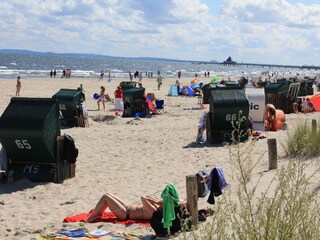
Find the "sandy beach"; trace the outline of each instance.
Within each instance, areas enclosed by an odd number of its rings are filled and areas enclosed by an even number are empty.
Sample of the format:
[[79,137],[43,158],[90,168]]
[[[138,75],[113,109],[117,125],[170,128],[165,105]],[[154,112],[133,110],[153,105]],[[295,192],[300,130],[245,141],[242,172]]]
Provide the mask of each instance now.
[[[140,234],[154,234],[153,230],[149,227],[145,227],[135,224],[128,226],[118,224],[98,223],[81,223],[65,224],[61,221],[67,216],[74,215],[92,210],[102,195],[107,192],[112,193],[125,200],[129,204],[139,203],[141,196],[150,195],[159,199],[162,191],[169,182],[176,185],[181,198],[186,198],[186,176],[204,169],[210,172],[215,166],[221,166],[231,189],[237,185],[234,166],[229,157],[229,144],[214,146],[206,143],[202,144],[195,144],[198,120],[204,110],[183,110],[197,105],[198,101],[197,97],[171,97],[167,96],[170,85],[174,84],[176,78],[164,79],[160,90],[157,90],[157,84],[156,79],[143,79],[142,81],[147,93],[154,93],[156,97],[165,101],[165,110],[163,114],[137,120],[130,118],[116,117],[114,109],[114,105],[108,102],[106,111],[97,111],[97,104],[92,95],[99,92],[100,86],[105,86],[108,94],[113,97],[113,93],[120,82],[127,79],[114,78],[112,82],[100,81],[95,78],[76,78],[64,79],[36,78],[28,79],[22,78],[21,97],[50,97],[62,88],[76,89],[82,83],[87,97],[86,104],[89,114],[89,128],[68,128],[60,130],[74,137],[79,153],[77,161],[75,178],[65,180],[62,184],[48,183],[35,183],[25,179],[16,181],[11,184],[0,184],[0,239],[24,239],[37,238],[42,234],[64,227],[75,227],[84,226],[90,230],[101,229],[108,231],[130,232]],[[251,181],[255,182],[261,177],[258,191],[263,191],[268,185],[271,178],[276,174],[277,170],[268,171],[267,138],[275,138],[278,142],[278,167],[285,165],[289,162],[281,145],[285,140],[288,134],[300,120],[311,124],[311,119],[319,120],[319,112],[304,114],[287,114],[288,129],[284,131],[270,132],[264,132],[266,138],[255,142],[250,140],[240,144],[246,147],[250,144],[254,144],[252,155],[256,158],[262,159],[255,169]],[[16,79],[0,79],[0,115],[4,111],[11,99],[15,94]],[[199,208],[210,206],[205,199],[199,199]],[[179,83],[189,83],[193,78],[182,78]],[[208,83],[210,78],[199,78],[201,82]],[[313,169],[311,165],[307,170],[311,173]]]

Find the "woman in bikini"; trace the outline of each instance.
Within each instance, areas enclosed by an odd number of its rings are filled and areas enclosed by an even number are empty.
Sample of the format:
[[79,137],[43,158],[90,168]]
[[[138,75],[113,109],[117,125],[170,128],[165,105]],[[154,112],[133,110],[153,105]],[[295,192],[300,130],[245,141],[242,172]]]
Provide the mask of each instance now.
[[142,205],[129,205],[114,195],[110,193],[105,193],[101,198],[95,208],[92,214],[87,218],[87,222],[92,222],[96,219],[101,217],[105,209],[109,208],[116,216],[120,220],[126,220],[130,219],[135,220],[150,220],[154,212],[158,209],[162,207],[162,201],[149,196],[141,197],[141,201]]

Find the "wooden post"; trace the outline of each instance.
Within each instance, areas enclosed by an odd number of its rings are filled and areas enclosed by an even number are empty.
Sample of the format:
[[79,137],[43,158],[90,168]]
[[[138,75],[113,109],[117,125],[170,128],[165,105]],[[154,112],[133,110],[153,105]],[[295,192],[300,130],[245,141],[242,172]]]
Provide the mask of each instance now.
[[269,139],[267,140],[268,148],[269,164],[269,170],[276,169],[277,169],[277,144],[276,139]]
[[197,227],[198,221],[198,203],[197,205],[198,197],[198,192],[197,179],[196,175],[190,175],[186,176],[186,183],[187,203],[187,207],[191,217],[191,222],[194,227]]
[[316,119],[312,119],[312,133],[316,133],[317,131],[317,120]]

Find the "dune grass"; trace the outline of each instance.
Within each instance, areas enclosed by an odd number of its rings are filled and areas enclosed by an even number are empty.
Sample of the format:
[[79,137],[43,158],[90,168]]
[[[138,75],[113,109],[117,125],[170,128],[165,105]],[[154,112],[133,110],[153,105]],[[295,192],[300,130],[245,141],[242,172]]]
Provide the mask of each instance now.
[[[290,239],[320,239],[320,214],[319,191],[311,190],[312,182],[315,176],[320,173],[319,169],[315,169],[312,174],[306,174],[306,170],[312,162],[305,161],[300,158],[289,158],[287,165],[278,169],[274,178],[270,179],[269,185],[265,191],[261,193],[257,191],[259,185],[259,181],[253,184],[250,180],[254,168],[260,160],[251,158],[251,153],[255,143],[250,143],[250,147],[239,144],[240,136],[234,138],[235,144],[230,144],[230,159],[235,167],[235,172],[239,185],[224,190],[224,194],[218,200],[215,206],[215,214],[205,223],[199,225],[197,231],[185,232],[181,234],[180,239],[215,240],[213,239],[266,240],[281,239],[285,240]],[[292,136],[288,140],[289,144],[288,148],[290,152],[289,156],[305,156],[308,152],[316,153],[316,142],[319,137],[310,132],[308,126],[302,125],[296,129]],[[239,128],[234,131],[240,132]],[[298,151],[294,149],[298,147]],[[240,120],[238,124],[240,127]]]
[[316,129],[312,129],[312,127],[306,120],[305,123],[302,123],[298,124],[294,131],[292,133],[288,132],[288,137],[285,143],[283,144],[282,145],[286,152],[289,157],[308,157],[319,156],[320,154],[320,128]]

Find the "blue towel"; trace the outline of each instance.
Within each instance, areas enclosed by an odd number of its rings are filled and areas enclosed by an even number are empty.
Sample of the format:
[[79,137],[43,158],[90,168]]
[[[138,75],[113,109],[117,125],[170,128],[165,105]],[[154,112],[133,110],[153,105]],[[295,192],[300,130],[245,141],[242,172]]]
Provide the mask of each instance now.
[[61,230],[60,230],[56,233],[60,234],[65,235],[69,237],[85,237],[86,233],[84,230],[78,230],[80,229],[72,230],[67,230],[63,229]]

